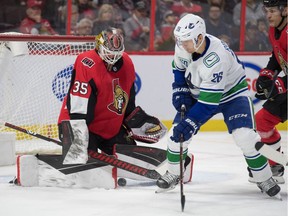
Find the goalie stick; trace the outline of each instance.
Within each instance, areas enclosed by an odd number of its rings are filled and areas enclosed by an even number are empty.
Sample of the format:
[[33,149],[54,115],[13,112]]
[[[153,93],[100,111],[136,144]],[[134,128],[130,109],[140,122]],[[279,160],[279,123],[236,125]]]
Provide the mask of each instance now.
[[[104,154],[105,153],[100,153],[93,151],[89,151],[89,156],[94,159],[96,159],[91,163],[95,163],[95,160],[99,162],[104,164],[113,166],[127,171],[139,175],[152,179],[157,179],[162,176],[155,170],[149,169],[124,161],[118,159],[112,156]],[[4,124],[5,126],[19,131],[49,142],[52,142],[58,145],[62,146],[62,142],[42,135],[37,133],[6,122]],[[75,167],[75,172],[79,172],[79,168],[82,167],[81,169],[85,170],[85,165],[90,167],[92,168],[96,166],[94,166],[88,163],[89,164],[77,165],[73,165],[71,166]],[[68,173],[69,167],[65,167],[65,172]],[[70,169],[69,173],[74,173]],[[87,166],[86,169],[87,171]]]
[[278,163],[283,165],[284,166],[288,166],[288,160],[287,156],[275,150],[269,146],[261,142],[257,142],[255,145],[256,150],[258,151],[267,158]]

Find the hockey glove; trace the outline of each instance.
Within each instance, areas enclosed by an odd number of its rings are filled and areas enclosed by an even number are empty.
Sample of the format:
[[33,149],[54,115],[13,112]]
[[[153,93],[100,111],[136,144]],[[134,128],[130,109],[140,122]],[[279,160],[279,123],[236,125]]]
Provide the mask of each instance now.
[[[187,119],[182,120],[178,125],[173,128],[173,136],[170,137],[172,141],[177,142],[183,142],[188,140],[194,135],[198,132],[199,127],[197,123],[191,119],[189,118],[185,118]],[[183,135],[183,139],[182,137]]]
[[256,85],[257,92],[255,96],[257,98],[261,100],[266,100],[268,99],[273,100],[277,95],[282,94],[287,92],[287,83],[284,82],[287,81],[285,77],[282,78],[280,77],[275,78],[273,77],[278,75],[273,72],[274,71],[265,70],[261,70],[260,73],[260,75],[257,80]]
[[172,103],[175,108],[178,112],[181,112],[181,108],[182,104],[184,104],[187,110],[191,108],[193,104],[194,100],[192,97],[189,87],[186,84],[182,85],[174,82],[172,85],[173,89],[172,99]]
[[153,143],[157,142],[166,134],[167,130],[167,129],[161,122],[158,118],[149,115],[144,112],[141,107],[137,106],[133,112],[124,120],[124,123],[130,134],[132,138],[139,141],[147,143]]
[[274,88],[274,80],[273,82],[274,76],[277,76],[274,71],[266,69],[261,69],[263,70],[260,70],[259,76],[256,82],[256,88],[257,92],[255,96],[257,98],[261,100],[265,100],[269,99]]

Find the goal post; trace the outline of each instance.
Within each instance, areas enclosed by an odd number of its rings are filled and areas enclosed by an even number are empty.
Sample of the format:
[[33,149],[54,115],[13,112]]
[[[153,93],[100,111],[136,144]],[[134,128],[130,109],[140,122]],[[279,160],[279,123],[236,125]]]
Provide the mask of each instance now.
[[[0,34],[0,121],[10,123],[54,139],[58,139],[58,132],[57,121],[63,99],[66,95],[69,87],[74,62],[78,54],[95,48],[94,37],[90,36],[85,37],[67,36],[37,36],[9,33]],[[0,132],[8,132],[12,131],[16,133],[16,154],[37,153],[44,153],[59,152],[59,146],[51,143],[38,140],[32,136],[16,131],[0,125]]]

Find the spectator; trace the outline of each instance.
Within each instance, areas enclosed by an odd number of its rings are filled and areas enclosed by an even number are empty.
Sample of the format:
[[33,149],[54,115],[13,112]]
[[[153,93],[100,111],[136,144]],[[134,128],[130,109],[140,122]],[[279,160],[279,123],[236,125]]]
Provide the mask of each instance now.
[[191,0],[181,0],[179,1],[175,1],[171,9],[174,13],[180,17],[182,15],[180,14],[189,13],[194,13],[192,14],[203,16],[203,13],[202,6],[191,2],[194,2]]
[[159,45],[158,50],[166,51],[171,50],[169,51],[173,51],[175,47],[175,41],[173,32],[175,27],[178,20],[178,17],[172,12],[174,11],[168,10],[164,15],[164,21],[162,25],[160,30],[162,39],[161,43]]
[[229,1],[221,0],[207,0],[208,3],[208,7],[205,9],[203,8],[206,13],[205,16],[206,19],[208,16],[209,9],[211,5],[215,5],[215,4],[220,6],[221,12],[221,17],[222,21],[223,21],[231,26],[234,24],[233,21],[233,17],[232,12],[226,11],[226,6]]
[[178,20],[178,17],[170,10],[171,11],[167,11],[164,15],[164,21],[162,25],[161,26],[161,34],[162,38],[164,41],[168,39],[173,35],[173,31],[175,27]]
[[76,28],[75,35],[81,36],[90,35],[92,34],[93,24],[93,22],[89,19],[87,18],[83,18],[77,23]]
[[224,10],[228,13],[232,15],[233,14],[233,10],[236,4],[240,2],[240,0],[227,0],[225,4]]
[[43,1],[37,0],[28,0],[27,3],[26,15],[28,15],[22,21],[20,25],[19,30],[21,33],[28,34],[33,34],[50,35],[54,35],[58,33],[52,28],[52,27],[49,21],[45,19],[42,18],[41,12],[43,5]]
[[[71,14],[71,18],[70,33],[73,34],[71,35],[76,34],[76,26],[79,19],[79,17],[78,6],[76,4],[72,4]],[[59,7],[60,21],[60,29],[57,31],[61,34],[66,34],[66,30],[67,14],[67,6],[61,6],[63,7]]]
[[[252,22],[256,23],[258,19],[263,18],[265,18],[265,15],[262,9],[263,8],[263,4],[254,0],[247,0],[246,9],[246,15],[245,24],[249,23],[247,22]],[[234,7],[233,12],[233,19],[234,23],[236,26],[240,26],[241,7],[242,3],[240,2]]]
[[265,50],[270,51],[272,47],[271,46],[269,40],[268,29],[268,25],[265,19],[261,18],[257,20],[257,25],[259,33],[258,36],[259,34],[259,40],[265,45],[264,48]]
[[118,28],[122,28],[122,25],[114,22],[114,18],[115,12],[112,6],[112,5],[107,4],[103,4],[99,9],[98,17],[94,22],[93,34],[97,35],[104,29],[106,29],[110,27]]
[[221,19],[222,15],[221,6],[218,4],[211,4],[209,8],[208,15],[207,19],[205,20],[207,33],[211,34],[217,37],[218,37],[221,35],[227,35],[227,37],[231,38],[231,27]]
[[96,16],[95,15],[95,9],[92,5],[92,1],[88,0],[77,0],[77,4],[79,11],[80,16],[79,19],[81,19],[85,17],[86,18],[90,18],[88,19],[94,20]]
[[245,51],[267,51],[268,49],[261,39],[260,41],[258,28],[256,24],[257,23],[252,22],[248,22],[246,26],[245,43]]
[[116,12],[115,22],[121,22],[119,23],[123,24],[123,22],[131,16],[132,11],[134,7],[133,2],[132,0],[115,0],[115,4],[113,4],[114,9]]
[[126,20],[123,25],[125,36],[125,42],[126,42],[125,46],[128,51],[134,51],[132,50],[141,51],[148,51],[149,41],[150,23],[150,19],[147,15],[147,9],[146,5],[144,1],[140,1],[136,3],[131,17]]
[[164,20],[164,15],[167,11],[171,10],[172,7],[174,2],[173,0],[159,0],[158,2],[157,0],[156,15],[155,13],[156,19],[157,20],[155,20],[157,28],[160,29],[162,24]]

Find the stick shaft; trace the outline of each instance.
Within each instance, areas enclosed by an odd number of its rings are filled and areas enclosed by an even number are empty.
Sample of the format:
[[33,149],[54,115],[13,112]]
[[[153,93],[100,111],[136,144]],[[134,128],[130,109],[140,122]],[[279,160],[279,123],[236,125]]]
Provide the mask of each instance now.
[[[180,192],[181,200],[181,205],[182,213],[184,210],[185,202],[185,198],[183,186],[184,183],[183,182],[184,173],[183,164],[183,143],[184,139],[183,134],[181,134],[180,143],[180,190],[181,194]],[[185,105],[182,105],[181,108],[181,122],[184,119],[185,115],[185,111],[186,109]]]
[[62,143],[59,141],[52,138],[47,137],[32,131],[28,130],[25,129],[18,126],[14,125],[10,123],[5,122],[5,124],[4,125],[8,127],[19,131],[27,134],[38,138],[41,139],[51,142],[52,142],[58,145],[62,146]]

